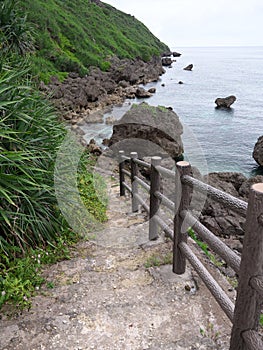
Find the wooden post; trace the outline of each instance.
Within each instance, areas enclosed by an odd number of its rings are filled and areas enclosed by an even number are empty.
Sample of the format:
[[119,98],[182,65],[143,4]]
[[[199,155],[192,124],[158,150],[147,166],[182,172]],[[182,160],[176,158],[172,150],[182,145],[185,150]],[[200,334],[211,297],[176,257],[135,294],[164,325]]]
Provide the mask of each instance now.
[[130,153],[131,161],[131,175],[132,193],[132,212],[137,212],[139,209],[139,203],[136,197],[136,194],[138,194],[138,184],[136,180],[135,181],[135,176],[138,176],[138,165],[133,160],[138,158],[138,156],[137,152],[132,152]]
[[175,198],[176,206],[176,212],[174,218],[174,233],[173,256],[173,272],[177,274],[182,274],[185,272],[186,264],[186,259],[180,250],[179,244],[183,241],[183,242],[187,242],[187,228],[183,227],[183,223],[184,219],[181,218],[180,213],[184,210],[188,210],[190,203],[192,190],[189,186],[182,184],[181,179],[182,176],[191,174],[191,167],[189,163],[185,161],[181,161],[176,163],[176,169],[177,167],[176,176],[176,200]]
[[159,234],[159,227],[157,223],[154,219],[154,217],[158,212],[160,204],[160,200],[155,196],[155,192],[160,190],[160,175],[158,171],[157,171],[155,167],[161,164],[161,157],[155,156],[151,158],[151,163],[150,184],[150,210],[149,231],[149,240],[154,240],[158,238]]
[[125,186],[124,188],[123,183],[125,180],[125,176],[123,172],[122,171],[124,168],[124,162],[125,162],[122,157],[123,154],[124,156],[124,152],[125,151],[121,150],[119,152],[119,178],[120,192],[120,196],[125,196]]
[[237,298],[235,306],[233,326],[231,335],[230,350],[243,350],[247,349],[262,350],[262,340],[260,343],[260,337],[255,337],[255,333],[258,329],[261,310],[263,299],[260,290],[260,283],[255,282],[262,280],[263,276],[263,183],[253,184],[250,190],[246,220],[245,233],[240,268],[239,283],[237,293]]

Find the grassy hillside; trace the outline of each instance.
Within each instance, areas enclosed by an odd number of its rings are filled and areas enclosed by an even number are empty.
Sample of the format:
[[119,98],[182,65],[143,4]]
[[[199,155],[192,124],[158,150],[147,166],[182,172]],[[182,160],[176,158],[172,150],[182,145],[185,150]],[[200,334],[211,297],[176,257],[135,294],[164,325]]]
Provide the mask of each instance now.
[[102,70],[106,70],[109,66],[109,57],[115,55],[121,58],[132,58],[139,57],[146,61],[150,59],[153,55],[157,55],[168,49],[166,45],[161,42],[147,29],[147,27],[130,15],[126,14],[107,4],[97,1],[99,5],[90,0],[21,0],[20,3],[35,31],[36,45],[37,51],[33,57],[33,61],[35,68],[35,73],[41,71],[41,79],[47,80],[49,76],[56,73],[62,77],[67,74],[64,72],[75,71],[82,75],[86,73],[90,65],[99,66]]

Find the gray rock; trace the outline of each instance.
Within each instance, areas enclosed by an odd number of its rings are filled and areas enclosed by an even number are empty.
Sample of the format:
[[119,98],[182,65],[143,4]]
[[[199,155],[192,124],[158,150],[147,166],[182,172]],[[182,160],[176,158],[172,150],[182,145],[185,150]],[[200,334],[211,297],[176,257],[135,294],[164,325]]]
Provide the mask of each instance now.
[[172,52],[170,51],[166,52],[165,51],[162,55],[162,57],[168,57],[172,56]]
[[165,66],[171,66],[172,62],[173,62],[171,58],[169,57],[163,57],[162,60],[162,65]]
[[257,163],[261,166],[263,166],[263,136],[259,137],[256,144],[255,145],[253,152],[253,157]]
[[[244,235],[244,225],[245,219],[238,214],[224,207],[224,205],[207,198],[205,205],[202,211],[202,215],[200,221],[206,226],[215,234],[222,237],[239,237]],[[245,190],[246,185],[244,185],[248,180],[242,173],[226,172],[221,173],[211,173],[204,177],[204,181],[207,182],[212,186],[218,189],[230,194],[235,197],[246,201]]]
[[138,105],[134,104],[130,110],[113,126],[113,133],[110,139],[109,146],[115,145],[115,148],[125,150],[126,154],[133,151],[137,151],[141,157],[146,156],[150,156],[167,153],[173,158],[176,158],[182,155],[183,151],[183,146],[181,136],[183,128],[176,113],[164,107],[153,107],[144,102]]
[[148,92],[152,94],[156,92],[156,88],[152,87],[153,88],[148,89]]
[[125,97],[128,98],[133,99],[131,98],[135,98],[135,94],[136,94],[137,87],[132,86],[128,86],[130,87],[125,88],[124,93],[125,93]]
[[97,145],[95,140],[93,139],[92,138],[87,146],[88,151],[92,154],[97,155],[95,156],[100,156],[102,153],[102,149]]
[[148,98],[152,96],[152,94],[144,89],[145,88],[140,87],[136,89],[135,96],[138,98]]
[[258,183],[259,183],[263,182],[263,175],[257,175],[257,176],[250,178],[244,181],[240,187],[238,193],[239,191],[239,195],[246,199],[248,199],[250,188],[253,184]]
[[[103,72],[98,68],[90,68],[90,74],[80,78],[76,73],[69,73],[68,77],[61,83],[56,77],[52,77],[50,84],[46,85],[41,83],[40,89],[51,97],[54,103],[64,116],[69,110],[75,112],[81,110],[104,108],[105,106],[122,102],[126,97],[134,99],[137,86],[134,92],[130,90],[131,85],[144,84],[153,81],[157,81],[161,75],[165,72],[161,62],[161,57],[155,57],[149,62],[145,62],[139,59],[134,60],[122,59],[115,57],[111,59],[111,67],[107,72]],[[149,97],[149,93],[146,91],[146,97]]]
[[116,118],[114,116],[110,116],[106,118],[105,123],[108,125],[112,125],[116,122]]
[[192,71],[193,67],[193,64],[190,64],[184,68],[183,69],[188,71]]
[[215,100],[215,104],[216,104],[218,108],[230,108],[231,105],[236,101],[236,97],[233,95],[223,98],[218,98]]
[[173,54],[173,57],[180,57],[181,55],[181,53],[175,52],[171,53]]

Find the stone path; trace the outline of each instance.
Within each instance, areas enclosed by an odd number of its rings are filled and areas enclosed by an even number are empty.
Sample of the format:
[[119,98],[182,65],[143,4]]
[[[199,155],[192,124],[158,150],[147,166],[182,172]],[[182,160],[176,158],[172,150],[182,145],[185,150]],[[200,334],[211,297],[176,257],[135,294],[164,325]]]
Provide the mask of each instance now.
[[163,237],[153,242],[148,241],[148,223],[142,213],[134,215],[130,211],[130,199],[118,197],[118,188],[113,180],[108,213],[109,220],[102,231],[98,232],[94,240],[80,243],[74,252],[71,260],[58,263],[48,268],[45,272],[48,280],[56,285],[52,290],[44,286],[33,300],[33,306],[30,311],[12,319],[4,317],[0,321],[1,336],[0,343],[0,350],[52,350],[82,350],[86,349],[111,350],[149,350],[228,349],[230,328],[230,323],[199,279],[188,266],[185,275],[177,276],[171,272],[171,265],[152,266],[159,260],[169,262],[171,255],[171,242]]

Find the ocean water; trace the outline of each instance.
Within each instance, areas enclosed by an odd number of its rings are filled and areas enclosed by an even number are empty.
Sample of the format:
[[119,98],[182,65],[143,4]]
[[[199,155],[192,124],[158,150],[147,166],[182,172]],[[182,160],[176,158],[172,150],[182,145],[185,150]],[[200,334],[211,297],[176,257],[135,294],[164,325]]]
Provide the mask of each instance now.
[[[185,156],[204,172],[221,171],[234,171],[241,172],[248,176],[257,172],[262,173],[262,169],[259,169],[252,156],[254,146],[259,136],[263,135],[263,47],[228,47],[178,48],[173,49],[182,53],[182,56],[176,59],[171,68],[166,68],[166,72],[158,82],[148,84],[145,88],[156,87],[156,92],[152,97],[145,99],[126,100],[123,106],[115,108],[104,116],[112,115],[118,119],[130,108],[131,103],[138,103],[145,101],[154,106],[160,105],[172,108],[178,115],[184,127],[183,141],[185,148]],[[84,126],[87,140],[93,137],[100,143],[103,138],[111,136],[111,127],[102,124]],[[218,97],[225,97],[229,95],[234,95],[238,98],[229,110],[216,109],[214,101]],[[182,69],[191,62],[194,66],[191,72]],[[180,80],[184,84],[177,84]]]

